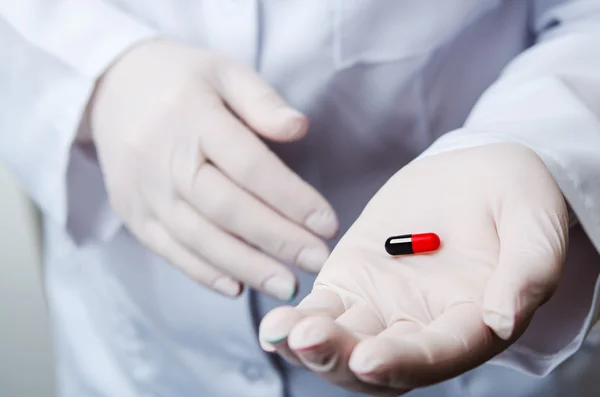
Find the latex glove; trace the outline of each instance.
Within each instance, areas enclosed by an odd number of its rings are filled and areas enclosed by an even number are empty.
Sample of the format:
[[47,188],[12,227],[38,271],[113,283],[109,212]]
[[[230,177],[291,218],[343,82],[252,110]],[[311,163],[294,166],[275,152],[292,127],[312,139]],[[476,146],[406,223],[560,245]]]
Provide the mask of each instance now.
[[333,210],[323,197],[283,164],[260,138],[284,142],[299,140],[307,132],[307,120],[302,114],[292,109],[250,69],[215,54],[164,41],[152,41],[139,45],[124,56],[110,69],[99,83],[91,107],[92,136],[104,175],[110,201],[129,229],[141,242],[199,282],[227,295],[239,295],[243,283],[281,299],[290,299],[296,292],[296,281],[292,272],[281,263],[295,264],[311,272],[319,271],[330,251],[320,237],[331,237],[336,233],[338,223]]
[[[260,326],[260,339],[265,351],[276,350],[290,361],[307,367],[334,383],[352,390],[378,395],[397,395],[417,387],[433,384],[458,375],[483,363],[504,349],[523,333],[537,308],[551,296],[559,280],[567,246],[568,214],[562,194],[542,162],[531,150],[514,144],[499,144],[445,153],[421,159],[398,171],[372,199],[358,219],[338,244],[316,280],[313,292],[296,307],[279,307],[265,317]],[[384,243],[388,236],[435,231],[440,236],[443,246],[435,253],[393,257],[384,252]]]

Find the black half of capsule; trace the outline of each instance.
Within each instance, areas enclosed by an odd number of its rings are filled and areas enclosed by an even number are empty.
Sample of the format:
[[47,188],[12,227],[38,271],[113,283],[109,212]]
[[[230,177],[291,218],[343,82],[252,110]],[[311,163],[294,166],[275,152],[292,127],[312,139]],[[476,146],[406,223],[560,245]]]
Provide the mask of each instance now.
[[414,253],[413,249],[412,240],[412,234],[408,234],[404,235],[394,236],[388,238],[385,242],[385,249],[388,254],[393,255],[409,255]]

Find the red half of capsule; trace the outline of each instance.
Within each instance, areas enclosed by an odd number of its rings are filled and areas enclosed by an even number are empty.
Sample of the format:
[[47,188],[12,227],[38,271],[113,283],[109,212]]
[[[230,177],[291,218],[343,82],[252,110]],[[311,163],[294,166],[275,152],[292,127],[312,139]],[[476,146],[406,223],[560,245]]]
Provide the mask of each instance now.
[[414,253],[420,253],[436,251],[440,246],[440,239],[438,235],[434,233],[425,233],[421,234],[412,234],[412,248]]
[[393,256],[400,255],[409,255],[419,253],[431,252],[437,250],[440,245],[440,239],[435,233],[424,233],[422,234],[409,234],[389,237],[385,243],[385,249],[387,253]]

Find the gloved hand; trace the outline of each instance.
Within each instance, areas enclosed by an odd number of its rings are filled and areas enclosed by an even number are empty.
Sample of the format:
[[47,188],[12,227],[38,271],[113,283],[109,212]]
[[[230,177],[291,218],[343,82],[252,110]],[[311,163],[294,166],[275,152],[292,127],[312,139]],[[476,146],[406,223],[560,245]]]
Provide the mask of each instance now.
[[[438,154],[417,160],[396,173],[371,200],[355,223],[335,248],[316,281],[312,292],[295,308],[287,306],[275,309],[264,318],[260,327],[260,341],[266,351],[276,351],[293,363],[304,366],[332,382],[348,389],[374,395],[399,395],[417,387],[433,384],[458,375],[483,363],[506,348],[524,332],[534,313],[552,294],[559,280],[567,246],[568,220],[567,208],[560,190],[540,159],[531,150],[515,144],[499,144]],[[384,252],[384,243],[388,236],[435,231],[443,242],[435,253],[393,257]]]
[[234,296],[239,294],[243,283],[281,299],[290,299],[296,291],[296,278],[281,262],[297,265],[308,271],[318,272],[330,252],[320,237],[332,237],[338,229],[337,216],[324,198],[282,163],[258,137],[288,143],[302,138],[307,130],[307,120],[301,113],[292,109],[250,69],[215,54],[165,41],[150,41],[133,48],[110,68],[98,84],[91,106],[91,131],[111,203],[130,230],[141,242],[199,282],[224,294]]

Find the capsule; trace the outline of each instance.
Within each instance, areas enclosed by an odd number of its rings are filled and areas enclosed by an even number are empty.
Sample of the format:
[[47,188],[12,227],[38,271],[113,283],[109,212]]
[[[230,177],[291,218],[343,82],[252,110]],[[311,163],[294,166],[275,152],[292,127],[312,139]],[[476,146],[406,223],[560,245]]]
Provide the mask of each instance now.
[[399,255],[406,255],[436,251],[440,245],[440,238],[434,233],[423,233],[421,234],[409,234],[389,237],[385,243],[385,249],[387,253],[394,256]]

